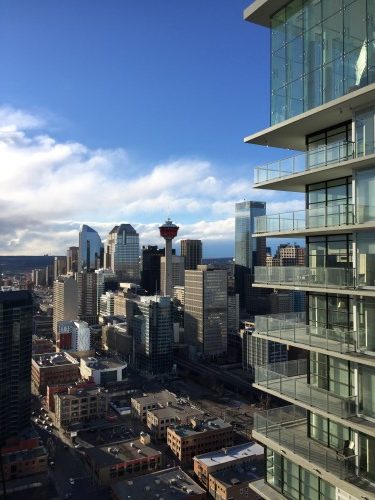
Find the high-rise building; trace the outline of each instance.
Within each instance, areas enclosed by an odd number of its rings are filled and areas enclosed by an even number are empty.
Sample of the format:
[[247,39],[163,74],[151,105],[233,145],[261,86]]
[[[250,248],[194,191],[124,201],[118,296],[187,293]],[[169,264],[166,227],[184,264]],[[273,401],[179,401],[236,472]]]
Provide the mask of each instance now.
[[100,269],[95,271],[97,275],[97,281],[96,285],[97,295],[97,307],[99,312],[100,302],[100,297],[108,291],[112,291],[113,292],[117,290],[119,285],[119,282],[113,270],[109,269]]
[[67,249],[67,273],[75,273],[78,271],[79,253],[79,247],[75,246],[72,246]]
[[90,325],[96,324],[98,320],[98,311],[97,288],[97,278],[98,274],[93,271],[90,272],[82,271],[77,274],[78,305],[78,320],[87,322]]
[[53,290],[53,332],[56,339],[58,328],[57,326],[59,321],[70,320],[76,320],[78,316],[78,289],[76,280],[70,276],[61,276],[56,280],[54,281]]
[[235,204],[235,272],[236,292],[239,294],[241,310],[245,311],[249,314],[266,313],[268,310],[268,295],[267,291],[255,290],[252,289],[254,266],[266,264],[266,238],[256,238],[253,236],[255,229],[255,217],[266,214],[266,202],[254,201],[244,201]]
[[225,353],[227,349],[228,305],[227,271],[200,264],[196,270],[189,270],[185,272],[185,304],[184,313],[185,339],[189,343],[196,346],[199,352],[206,356],[216,356]]
[[[172,264],[172,268],[171,281],[172,289],[171,293],[173,296],[173,286],[184,286],[185,279],[184,258],[185,257],[173,255],[171,257]],[[165,276],[166,278],[166,257],[162,256],[160,262],[160,286],[162,290],[166,289]]]
[[163,271],[163,283],[161,286],[161,291],[162,295],[171,297],[173,292],[172,291],[173,287],[172,268],[172,241],[177,235],[179,228],[177,225],[173,224],[169,217],[166,222],[161,226],[159,228],[160,236],[165,239],[165,265]]
[[164,249],[160,249],[156,246],[147,246],[142,246],[141,263],[141,285],[147,292],[151,294],[155,294],[159,293],[161,288],[160,283],[160,260],[163,255],[164,257]]
[[31,293],[27,291],[9,291],[0,293],[0,449],[7,439],[19,436],[22,430],[30,425],[31,373],[32,338],[32,325],[33,303]]
[[98,233],[88,225],[83,224],[79,233],[79,254],[78,271],[85,270],[87,271],[97,269],[101,267],[102,244],[101,239]]
[[255,267],[254,286],[273,289],[306,291],[306,318],[300,321],[298,316],[256,318],[255,338],[291,345],[308,354],[307,358],[255,368],[255,388],[287,401],[289,405],[255,414],[252,436],[266,446],[265,480],[248,484],[263,498],[375,499],[375,329],[375,267],[374,199],[375,179],[374,157],[375,149],[375,68],[374,62],[375,2],[362,0],[316,0],[294,1],[256,0],[245,11],[246,20],[271,28],[271,126],[246,138],[247,143],[301,151],[296,155],[280,160],[255,169],[255,187],[269,189],[306,193],[306,210],[295,212],[284,209],[282,214],[258,217],[255,222],[255,233],[261,237],[306,238],[306,264],[302,266]]
[[136,361],[138,368],[151,374],[163,373],[167,373],[172,370],[173,338],[173,318],[172,303],[169,297],[154,296],[152,297],[140,297],[136,304],[137,311],[131,320],[131,326],[135,340],[136,348]]
[[197,266],[202,264],[202,240],[197,240],[183,239],[180,243],[180,253],[185,259],[185,270],[196,270]]
[[59,276],[66,275],[67,271],[67,257],[65,256],[55,256],[54,259],[54,280],[56,280]]
[[107,239],[106,254],[105,258],[106,262],[106,267],[112,269],[120,280],[127,282],[132,282],[139,283],[140,276],[139,269],[139,235],[130,224],[122,224],[113,228],[108,235]]

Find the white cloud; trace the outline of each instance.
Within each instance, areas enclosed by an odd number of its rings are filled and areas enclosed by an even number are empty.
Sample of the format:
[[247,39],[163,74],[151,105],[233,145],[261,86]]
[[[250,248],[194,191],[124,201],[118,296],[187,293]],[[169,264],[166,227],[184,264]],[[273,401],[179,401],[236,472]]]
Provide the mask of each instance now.
[[[181,225],[180,236],[219,242],[234,240],[234,203],[244,198],[266,200],[272,208],[277,208],[279,203],[272,192],[253,189],[246,173],[243,178],[230,179],[231,168],[223,178],[223,171],[208,161],[197,158],[184,158],[153,165],[135,165],[124,149],[91,149],[77,142],[59,142],[42,129],[46,127],[44,119],[31,113],[5,106],[0,108],[0,154],[1,176],[0,199],[0,229],[3,236],[0,251],[6,254],[57,254],[65,252],[66,246],[78,244],[78,228],[81,223],[88,223],[98,230],[103,237],[118,222],[131,222],[141,234],[142,243],[161,243],[157,226],[170,216]],[[301,206],[297,196],[295,200],[288,200],[288,208]]]

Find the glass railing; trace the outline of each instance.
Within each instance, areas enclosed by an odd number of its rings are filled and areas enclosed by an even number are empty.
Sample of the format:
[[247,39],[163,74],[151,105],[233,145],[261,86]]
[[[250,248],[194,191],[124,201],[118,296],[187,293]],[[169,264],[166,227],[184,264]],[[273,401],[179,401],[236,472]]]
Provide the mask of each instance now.
[[307,420],[307,412],[303,409],[293,405],[254,413],[254,430],[275,443],[286,448],[295,454],[316,465],[316,470],[319,474],[322,469],[333,474],[339,478],[354,483],[358,483],[359,487],[367,491],[375,491],[374,485],[366,479],[367,472],[356,465],[357,455],[354,449],[354,455],[346,457],[342,455],[342,450],[337,450],[325,447],[307,436],[308,421]]
[[286,315],[277,315],[255,316],[255,327],[258,334],[311,347],[324,349],[324,350],[337,352],[342,354],[350,352],[355,352],[358,345],[357,338],[358,334],[347,329],[329,329],[319,326],[315,326],[306,324],[306,315],[303,313],[293,313]]
[[289,232],[326,227],[351,225],[355,223],[354,211],[352,204],[337,205],[327,206],[278,214],[274,214],[261,216],[255,218],[255,233],[259,234],[271,232]]
[[293,361],[275,363],[264,366],[259,366],[255,368],[255,383],[276,392],[320,409],[328,413],[338,415],[347,418],[356,415],[356,399],[354,396],[350,397],[341,396],[319,387],[309,384],[307,375],[308,369],[307,360],[295,360]]
[[276,179],[328,165],[342,162],[356,157],[375,153],[375,149],[374,144],[359,148],[356,156],[355,145],[352,141],[343,141],[326,146],[322,146],[318,148],[286,158],[268,163],[264,165],[255,168],[255,184]]
[[283,266],[273,267],[261,266],[263,267],[256,266],[254,274],[254,282],[259,283],[275,285],[281,285],[307,287],[340,288],[354,288],[355,282],[354,275],[354,268],[334,268],[320,267],[316,268],[299,266]]

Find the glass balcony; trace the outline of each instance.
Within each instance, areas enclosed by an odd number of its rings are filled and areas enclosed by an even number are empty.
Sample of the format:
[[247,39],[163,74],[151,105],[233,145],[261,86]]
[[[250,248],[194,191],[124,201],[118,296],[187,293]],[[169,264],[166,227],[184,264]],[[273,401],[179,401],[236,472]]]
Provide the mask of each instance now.
[[254,281],[256,283],[284,286],[282,285],[302,287],[341,288],[354,288],[355,281],[354,268],[334,268],[320,267],[316,268],[300,266],[281,266],[277,267],[255,266]]
[[358,155],[356,152],[354,143],[350,141],[344,141],[326,146],[322,146],[318,148],[286,158],[272,162],[266,164],[255,168],[255,176],[254,183],[256,184],[280,178],[294,174],[305,172],[312,169],[337,163],[361,156],[375,153],[375,145],[372,145],[372,150],[368,146],[365,152],[363,148],[358,148]]
[[260,366],[255,368],[255,383],[266,388],[277,392],[282,395],[288,396],[298,401],[300,401],[329,413],[341,416],[343,418],[348,418],[356,415],[356,398],[340,396],[321,388],[308,383],[307,368],[307,360],[296,360],[294,361],[274,363],[266,366]]
[[254,430],[279,445],[286,448],[301,457],[317,466],[316,472],[320,472],[322,469],[333,474],[342,480],[346,480],[358,485],[363,490],[375,492],[375,486],[369,481],[366,478],[367,473],[356,465],[357,456],[344,457],[340,451],[325,447],[307,436],[307,430],[308,426],[306,409],[305,410],[292,405],[255,413],[254,418]]
[[308,209],[291,212],[261,216],[255,218],[255,233],[259,234],[271,232],[297,232],[309,229],[338,226],[343,226],[355,224],[353,205],[343,204]]
[[329,329],[306,324],[306,317],[305,313],[292,313],[281,315],[255,316],[255,322],[256,332],[262,335],[311,347],[325,349],[325,350],[343,354],[346,353],[355,352],[357,344],[356,340],[357,334],[353,331],[341,329]]

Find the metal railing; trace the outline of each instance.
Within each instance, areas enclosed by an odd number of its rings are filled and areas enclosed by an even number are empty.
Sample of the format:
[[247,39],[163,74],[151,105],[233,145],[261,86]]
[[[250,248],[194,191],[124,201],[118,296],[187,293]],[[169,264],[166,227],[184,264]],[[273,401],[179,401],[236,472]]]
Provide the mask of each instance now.
[[328,351],[334,351],[342,354],[356,351],[358,347],[357,333],[347,329],[330,329],[319,326],[310,325],[306,324],[306,313],[291,313],[287,315],[268,315],[255,317],[255,327],[258,334],[283,340],[301,344],[301,345],[324,349]]
[[341,479],[355,483],[359,479],[361,488],[367,491],[375,491],[374,485],[366,479],[367,472],[356,465],[357,457],[356,455],[344,458],[337,450],[325,447],[307,436],[307,430],[308,426],[306,409],[305,410],[292,405],[255,413],[254,416],[254,430],[279,445],[284,447],[308,461],[316,465],[316,472],[320,473],[322,469],[333,474]]
[[337,226],[342,226],[355,224],[354,209],[353,204],[343,204],[339,205],[326,206],[278,214],[274,214],[261,216],[255,218],[255,233],[259,234],[271,232],[290,232],[318,228]]
[[259,283],[275,285],[282,285],[306,287],[339,288],[354,288],[355,284],[355,270],[352,268],[339,268],[317,267],[318,268],[299,266],[277,266],[279,267],[255,266],[254,282]]
[[366,148],[357,147],[357,153],[356,155],[355,143],[350,141],[342,141],[331,145],[324,146],[279,160],[271,162],[255,168],[254,183],[256,184],[276,179],[328,165],[342,162],[357,157],[375,153],[374,145],[366,145]]
[[307,368],[307,360],[295,360],[293,361],[275,363],[268,365],[255,367],[255,383],[276,392],[320,409],[328,413],[338,415],[344,418],[348,418],[356,415],[356,396],[351,396],[347,397],[338,395],[332,392],[308,383]]

